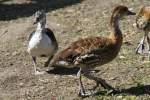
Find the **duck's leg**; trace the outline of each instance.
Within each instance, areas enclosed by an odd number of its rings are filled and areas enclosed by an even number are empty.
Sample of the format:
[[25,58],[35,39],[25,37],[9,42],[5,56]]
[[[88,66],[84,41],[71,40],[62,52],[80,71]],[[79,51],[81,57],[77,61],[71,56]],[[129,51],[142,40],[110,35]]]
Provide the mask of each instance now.
[[138,54],[140,54],[144,52],[145,48],[144,43],[146,36],[145,34],[144,36],[141,40],[139,44],[136,49],[136,54],[140,53]]
[[54,56],[50,56],[46,62],[45,61],[44,67],[48,67],[48,66],[50,62],[53,57]]
[[[108,92],[108,94],[111,93],[116,92],[118,91],[113,88],[113,87],[106,83],[106,81],[100,78],[94,76],[89,73],[85,73],[86,74],[84,74],[86,78],[87,76],[87,78],[95,81],[96,82],[96,86],[99,86],[99,84],[106,89],[110,90]],[[96,88],[96,87],[95,86],[95,88]]]
[[86,95],[85,92],[82,82],[81,75],[81,70],[83,69],[80,68],[77,74],[78,80],[79,78],[78,82],[79,86],[79,90],[78,95],[81,96],[85,96]]
[[34,69],[35,75],[44,74],[46,72],[41,72],[37,70],[37,68],[36,64],[37,66],[36,57],[32,57],[34,66]]
[[150,37],[148,36],[147,36],[148,48],[148,58],[150,62]]
[[37,68],[36,64],[37,66],[36,57],[32,57],[34,66],[34,71],[36,74],[36,66]]

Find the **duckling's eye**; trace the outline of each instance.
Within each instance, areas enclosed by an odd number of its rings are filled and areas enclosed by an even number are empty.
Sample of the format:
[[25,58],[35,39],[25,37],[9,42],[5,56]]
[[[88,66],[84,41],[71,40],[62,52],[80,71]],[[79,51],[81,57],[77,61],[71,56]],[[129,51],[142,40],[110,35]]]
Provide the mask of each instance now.
[[41,19],[39,17],[35,19],[38,21]]

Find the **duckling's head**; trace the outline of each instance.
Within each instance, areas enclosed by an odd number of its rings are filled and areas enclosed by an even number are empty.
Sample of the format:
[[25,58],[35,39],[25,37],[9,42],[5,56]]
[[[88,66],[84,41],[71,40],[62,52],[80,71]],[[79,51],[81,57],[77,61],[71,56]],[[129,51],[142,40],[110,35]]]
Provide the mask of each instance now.
[[37,11],[34,15],[34,20],[33,24],[37,24],[39,22],[43,24],[47,23],[46,22],[46,14],[44,10],[41,10]]
[[121,17],[129,15],[133,15],[137,14],[131,11],[125,6],[120,5],[114,8],[112,17],[123,18]]

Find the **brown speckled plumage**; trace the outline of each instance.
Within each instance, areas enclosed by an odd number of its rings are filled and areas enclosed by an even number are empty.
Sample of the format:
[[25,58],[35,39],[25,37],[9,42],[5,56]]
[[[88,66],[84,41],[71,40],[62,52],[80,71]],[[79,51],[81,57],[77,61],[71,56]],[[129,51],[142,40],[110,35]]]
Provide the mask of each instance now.
[[[70,63],[82,64],[86,64],[86,65],[90,66],[91,64],[94,65],[94,63],[97,65],[98,63],[98,65],[102,65],[114,59],[119,51],[122,43],[122,39],[120,39],[117,41],[110,39],[112,38],[96,37],[91,37],[89,38],[83,39],[77,40],[79,41],[74,42],[66,49],[59,53],[55,59],[55,63],[56,62],[61,60],[66,61]],[[91,58],[89,57],[84,57],[84,59],[80,59],[80,60],[78,59],[85,55],[89,55],[93,54],[93,56],[91,56]],[[90,61],[91,59],[93,61],[91,61]],[[93,57],[94,56],[95,54],[95,57]],[[95,59],[95,62],[93,62],[94,61]]]
[[111,17],[110,24],[111,28],[111,32],[109,36],[107,37],[92,37],[81,39],[72,43],[71,45],[57,54],[54,58],[52,62],[52,66],[59,65],[60,60],[68,63],[68,65],[74,65],[72,66],[80,67],[80,69],[77,75],[79,78],[79,95],[84,96],[85,94],[81,79],[81,72],[85,74],[84,75],[90,79],[92,79],[99,83],[104,87],[107,88],[111,89],[113,88],[108,85],[104,84],[104,80],[100,79],[94,77],[89,74],[89,71],[96,67],[107,63],[113,60],[117,55],[120,50],[122,43],[123,40],[122,33],[119,27],[119,20],[122,16],[127,15],[132,15],[135,13],[130,12],[127,7],[123,6],[119,6],[115,8]]

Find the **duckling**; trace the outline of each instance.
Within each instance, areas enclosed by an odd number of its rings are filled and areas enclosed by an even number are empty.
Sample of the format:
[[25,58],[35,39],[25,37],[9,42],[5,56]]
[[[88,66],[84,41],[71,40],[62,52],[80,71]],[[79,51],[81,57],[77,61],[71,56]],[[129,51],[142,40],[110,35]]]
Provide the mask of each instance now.
[[34,23],[32,24],[37,24],[37,27],[35,31],[30,34],[29,38],[29,42],[27,52],[31,55],[33,60],[34,66],[35,75],[41,74],[45,73],[41,71],[41,72],[36,69],[37,64],[36,61],[36,57],[49,57],[46,63],[45,62],[45,66],[46,68],[49,64],[54,54],[57,52],[58,48],[58,44],[53,32],[48,28],[45,28],[46,22],[46,14],[44,10],[40,10],[36,12],[34,16]]
[[116,57],[120,50],[123,40],[123,36],[121,31],[119,27],[119,21],[123,16],[130,15],[135,15],[135,13],[128,10],[129,9],[125,6],[120,5],[120,6],[115,7],[115,8],[111,17],[110,23],[111,31],[108,37],[90,37],[78,40],[78,41],[73,42],[70,46],[63,50],[58,53],[54,58],[51,63],[51,64],[53,67],[64,66],[74,67],[78,67],[80,68],[77,74],[79,85],[79,90],[78,95],[81,96],[85,96],[90,95],[85,92],[82,82],[81,75],[82,74],[86,77],[90,79],[95,81],[98,84],[96,85],[101,84],[103,87],[114,91],[114,89],[110,86],[107,84],[106,84],[104,80],[94,76],[90,73],[95,67],[99,67],[110,62]]
[[150,36],[149,38],[148,34],[150,31],[150,6],[145,6],[141,8],[137,16],[136,20],[136,24],[137,28],[143,31],[144,31],[144,35],[140,42],[138,46],[137,45],[136,53],[144,53],[145,48],[144,43],[146,38],[147,39],[148,45],[149,61],[150,59]]

